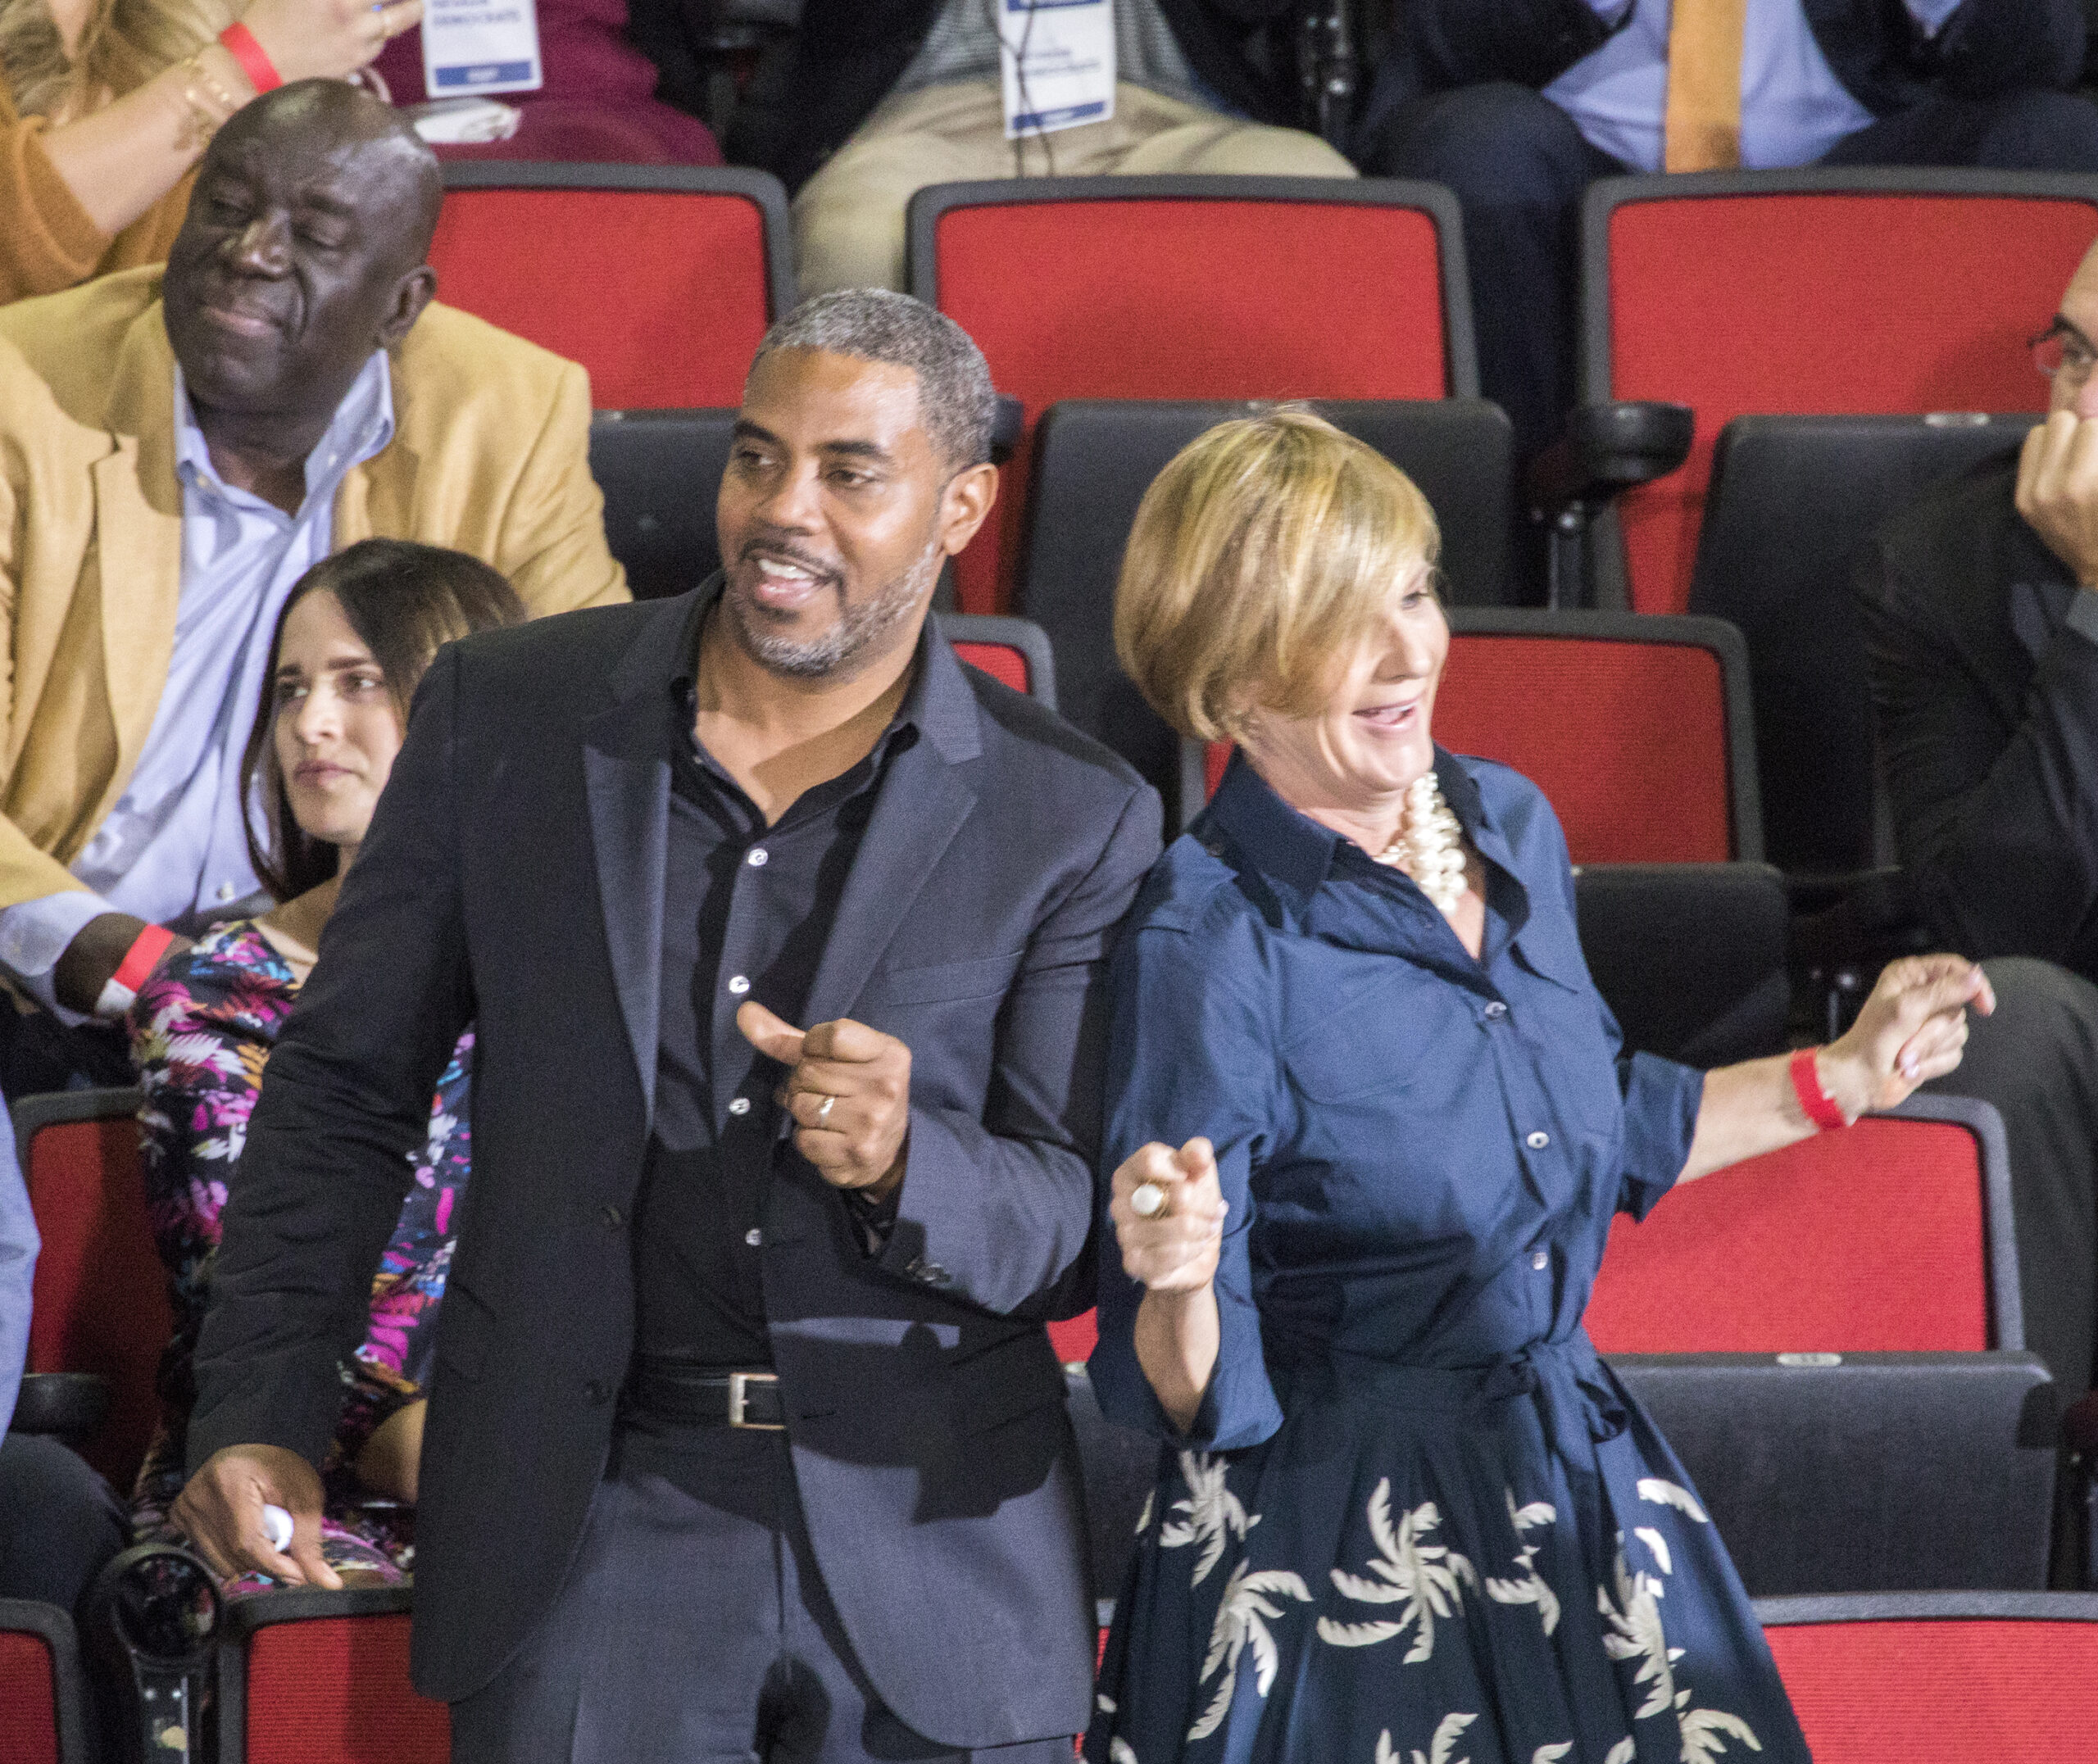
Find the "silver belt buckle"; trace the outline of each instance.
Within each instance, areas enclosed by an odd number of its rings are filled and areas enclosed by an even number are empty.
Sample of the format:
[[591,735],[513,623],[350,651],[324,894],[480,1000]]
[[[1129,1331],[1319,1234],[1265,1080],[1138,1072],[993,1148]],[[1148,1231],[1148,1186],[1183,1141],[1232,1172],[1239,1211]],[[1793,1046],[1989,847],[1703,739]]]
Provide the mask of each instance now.
[[729,1376],[728,1425],[734,1428],[743,1428],[756,1431],[785,1431],[782,1423],[761,1423],[745,1419],[749,1388],[752,1383],[776,1385],[779,1379],[774,1373],[732,1372]]

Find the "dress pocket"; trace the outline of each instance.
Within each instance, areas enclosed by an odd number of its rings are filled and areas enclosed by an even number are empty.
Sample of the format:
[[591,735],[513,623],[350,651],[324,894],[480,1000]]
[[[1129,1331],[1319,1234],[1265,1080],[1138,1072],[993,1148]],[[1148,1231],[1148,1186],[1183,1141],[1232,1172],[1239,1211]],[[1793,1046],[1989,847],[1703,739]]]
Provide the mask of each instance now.
[[1451,986],[1395,962],[1392,976],[1351,993],[1313,1029],[1284,1045],[1282,1061],[1293,1086],[1314,1103],[1333,1104],[1375,1095],[1396,1099],[1415,1086],[1438,1047],[1447,1049],[1451,1036],[1475,1034]]

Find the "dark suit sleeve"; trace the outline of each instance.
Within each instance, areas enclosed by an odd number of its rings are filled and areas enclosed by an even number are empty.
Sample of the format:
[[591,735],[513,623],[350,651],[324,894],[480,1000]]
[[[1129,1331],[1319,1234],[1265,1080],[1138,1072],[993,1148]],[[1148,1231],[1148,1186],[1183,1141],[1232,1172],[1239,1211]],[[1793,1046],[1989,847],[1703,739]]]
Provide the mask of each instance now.
[[2084,61],[2087,31],[2085,15],[2078,0],[1966,0],[1932,41],[1919,47],[1923,73],[1937,76],[1949,95],[1980,98],[2029,88],[2068,89],[2075,86]]
[[337,1426],[343,1394],[337,1369],[365,1335],[372,1278],[412,1177],[408,1155],[427,1138],[434,1086],[474,1009],[459,910],[456,814],[451,800],[458,658],[442,652],[418,692],[407,733],[366,839],[321,939],[319,959],[270,1058],[223,1217],[223,1235],[196,1363],[198,1397],[188,1434],[192,1469],[220,1448],[270,1443],[320,1462]]
[[991,1086],[982,1118],[959,1110],[913,1108],[897,1221],[880,1261],[888,1271],[913,1279],[912,1266],[943,1270],[942,1289],[1001,1314],[1068,1315],[1091,1304],[1091,1266],[1087,1253],[1094,1209],[1093,1168],[1099,1146],[1107,1017],[1106,965],[1115,932],[1161,845],[1160,801],[1147,787],[1133,790],[1089,873],[1038,925],[1000,1014]]
[[2098,642],[2071,628],[2057,631],[2034,672],[2020,721],[2009,724],[1963,645],[1905,582],[1880,544],[1868,549],[1859,574],[1859,597],[1883,764],[1899,850],[1934,935],[1974,959],[2021,954],[2059,960],[2098,900]]

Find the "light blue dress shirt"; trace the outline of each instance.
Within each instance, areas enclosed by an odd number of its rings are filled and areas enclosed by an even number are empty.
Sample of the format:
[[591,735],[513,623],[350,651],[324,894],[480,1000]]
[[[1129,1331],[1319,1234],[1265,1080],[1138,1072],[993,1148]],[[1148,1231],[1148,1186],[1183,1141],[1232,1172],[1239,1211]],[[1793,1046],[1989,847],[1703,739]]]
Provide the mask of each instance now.
[[[1747,0],[1742,70],[1741,164],[1749,169],[1793,168],[1817,161],[1846,137],[1870,125],[1876,118],[1837,79],[1813,34],[1799,0]],[[1565,111],[1592,146],[1639,171],[1662,170],[1671,0],[1632,0],[1635,15],[1602,46],[1544,88],[1544,96]],[[1905,0],[1906,10],[1928,32],[1935,35],[1963,0]],[[1613,23],[1625,14],[1625,0],[1588,0],[1599,16]]]
[[93,892],[61,892],[0,910],[0,963],[37,999],[71,1023],[83,1019],[56,1006],[50,977],[59,957],[87,922],[111,909],[159,923],[220,909],[253,893],[259,885],[246,850],[238,770],[258,706],[275,624],[293,585],[332,549],[334,498],[346,474],[388,444],[394,428],[387,357],[375,351],[352,385],[305,466],[306,497],[296,515],[220,480],[177,369],[175,400],[176,470],[182,492],[182,568],[175,643],[168,676],[139,763],[120,800],[70,868]]
[[11,1420],[25,1363],[32,1303],[32,1280],[41,1241],[17,1158],[12,1131],[6,1130],[7,1118],[4,1100],[0,1099],[0,1436],[4,1435]]

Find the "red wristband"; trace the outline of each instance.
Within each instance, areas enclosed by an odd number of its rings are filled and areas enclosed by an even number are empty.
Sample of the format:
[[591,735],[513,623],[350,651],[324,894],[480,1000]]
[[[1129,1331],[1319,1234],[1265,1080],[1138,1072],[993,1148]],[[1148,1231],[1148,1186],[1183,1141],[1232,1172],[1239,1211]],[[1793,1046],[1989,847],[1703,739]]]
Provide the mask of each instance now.
[[284,84],[283,78],[261,44],[244,23],[234,22],[220,33],[218,41],[232,54],[260,96]]
[[135,994],[174,940],[174,934],[161,926],[148,923],[136,937],[111,978],[115,982]]
[[1793,1054],[1789,1068],[1791,1082],[1801,1106],[1810,1119],[1822,1131],[1840,1129],[1850,1125],[1839,1105],[1825,1092],[1819,1078],[1816,1060],[1817,1049],[1807,1048]]

